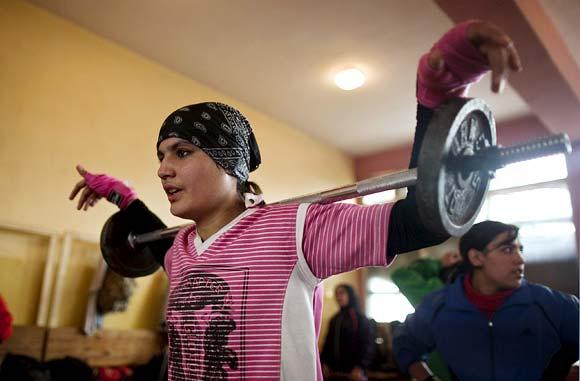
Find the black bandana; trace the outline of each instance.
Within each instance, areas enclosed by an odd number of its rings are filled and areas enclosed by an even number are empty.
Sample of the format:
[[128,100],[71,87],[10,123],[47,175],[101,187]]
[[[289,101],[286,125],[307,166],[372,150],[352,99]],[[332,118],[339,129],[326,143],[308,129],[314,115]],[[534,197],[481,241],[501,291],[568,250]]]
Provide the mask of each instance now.
[[249,122],[238,110],[226,104],[205,102],[197,104],[186,106],[175,111],[166,118],[160,130],[157,145],[157,149],[163,140],[173,137],[184,139],[192,143],[201,149],[217,163],[228,173],[243,181],[247,180],[250,172],[256,169],[261,162],[260,152]]

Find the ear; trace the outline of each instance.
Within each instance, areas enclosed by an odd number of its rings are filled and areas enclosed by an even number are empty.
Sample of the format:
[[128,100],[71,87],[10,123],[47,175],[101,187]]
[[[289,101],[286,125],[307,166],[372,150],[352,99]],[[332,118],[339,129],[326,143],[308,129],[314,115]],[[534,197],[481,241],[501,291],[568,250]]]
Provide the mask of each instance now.
[[476,267],[481,267],[483,264],[484,257],[484,253],[475,249],[470,249],[467,254],[469,260],[473,267],[478,268]]

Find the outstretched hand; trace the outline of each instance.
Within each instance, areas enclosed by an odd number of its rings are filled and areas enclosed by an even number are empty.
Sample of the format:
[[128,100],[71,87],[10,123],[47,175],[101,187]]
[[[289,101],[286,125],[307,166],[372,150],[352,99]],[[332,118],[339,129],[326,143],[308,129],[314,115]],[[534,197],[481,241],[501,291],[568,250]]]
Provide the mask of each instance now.
[[77,210],[88,210],[88,208],[94,206],[101,198],[105,197],[111,202],[115,204],[121,209],[125,209],[137,196],[133,189],[122,181],[106,174],[94,174],[89,172],[80,165],[76,166],[77,172],[84,178],[76,183],[69,197],[72,201],[82,189],[77,206]]
[[93,207],[100,200],[102,196],[88,186],[85,177],[89,172],[81,165],[76,165],[76,169],[83,179],[76,183],[74,187],[69,196],[69,200],[73,200],[82,189],[82,192],[78,200],[77,206],[77,210],[88,210],[89,207]]
[[522,70],[521,60],[512,40],[505,32],[495,25],[488,22],[479,21],[471,24],[467,30],[468,38],[479,50],[485,56],[486,56],[492,72],[492,83],[491,87],[493,92],[502,92],[510,72],[513,71],[517,72]]
[[[512,40],[502,29],[491,23],[484,21],[473,21],[467,29],[467,38],[478,50],[486,59],[491,71],[491,90],[496,93],[502,92],[511,71],[517,72],[522,70],[521,60]],[[430,67],[437,71],[443,70],[444,66],[443,54],[440,50],[435,48],[429,54],[427,59]]]

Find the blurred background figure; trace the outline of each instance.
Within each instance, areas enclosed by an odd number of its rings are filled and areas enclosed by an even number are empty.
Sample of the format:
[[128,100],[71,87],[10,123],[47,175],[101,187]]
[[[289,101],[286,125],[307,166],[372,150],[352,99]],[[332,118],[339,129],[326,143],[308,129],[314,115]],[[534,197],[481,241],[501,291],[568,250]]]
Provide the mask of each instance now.
[[13,330],[12,323],[13,319],[11,313],[10,313],[6,303],[0,294],[0,343],[6,341],[12,334]]
[[375,325],[360,310],[358,300],[353,288],[347,284],[339,284],[335,290],[335,298],[340,307],[340,311],[332,317],[321,355],[321,361],[325,380],[365,380],[368,367],[374,354],[374,337]]
[[[407,298],[414,308],[418,307],[424,296],[441,288],[446,284],[452,283],[460,271],[462,260],[461,255],[456,251],[447,251],[439,259],[426,257],[419,259],[407,266],[396,269],[392,274],[392,279],[403,295]],[[439,353],[435,351],[427,355],[427,364],[432,372],[440,379],[444,381],[451,381],[452,377],[443,359]]]
[[461,255],[456,251],[448,251],[438,259],[429,257],[419,259],[407,266],[396,269],[391,275],[391,279],[414,307],[420,303],[424,296],[443,287],[445,284],[452,283],[460,270],[460,265],[462,261]]
[[528,283],[524,277],[525,261],[523,255],[523,247],[518,236],[519,228],[515,225],[487,220],[474,225],[461,239],[459,245],[465,270],[453,283],[426,296],[416,309],[395,332],[393,346],[400,369],[419,381],[436,379],[423,361],[423,355],[437,349],[458,379],[471,381],[482,380],[564,380],[570,369],[571,364],[578,359],[578,332],[579,306],[577,297],[551,289],[543,285]]

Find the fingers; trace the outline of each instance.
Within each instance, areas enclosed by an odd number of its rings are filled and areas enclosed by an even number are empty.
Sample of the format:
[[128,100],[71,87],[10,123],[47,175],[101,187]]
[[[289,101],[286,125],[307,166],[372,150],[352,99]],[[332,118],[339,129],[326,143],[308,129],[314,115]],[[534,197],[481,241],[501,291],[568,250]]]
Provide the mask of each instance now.
[[90,207],[94,207],[100,198],[95,192],[92,192],[87,199],[84,205],[84,208],[82,208],[86,211]]
[[80,165],[76,165],[76,169],[79,174],[83,177],[83,179],[76,183],[71,192],[69,196],[69,200],[73,200],[75,198],[79,191],[88,186],[87,185],[84,176],[88,173],[84,167]]
[[[85,179],[83,179],[78,182],[75,185],[69,196],[69,200],[72,200],[81,192],[79,199],[77,203],[77,210],[88,210],[89,207],[93,207],[101,198],[101,196],[88,186]],[[84,177],[90,173],[82,166],[77,164],[76,169],[79,174]]]
[[100,200],[101,196],[99,195],[91,189],[87,187],[85,187],[82,192],[78,202],[77,205],[77,210],[81,210],[82,209],[86,211],[88,208],[93,206]]
[[473,22],[468,29],[468,39],[477,46],[484,44],[491,44],[507,48],[512,42],[509,36],[502,30],[494,24],[487,22]]
[[521,71],[523,67],[522,68],[521,60],[517,51],[513,43],[510,43],[507,48],[508,56],[508,61],[511,69],[517,72]]
[[444,61],[442,52],[438,49],[434,48],[429,54],[427,58],[427,62],[430,68],[438,72],[444,69]]
[[493,24],[486,22],[475,22],[468,28],[468,37],[479,49],[487,58],[492,72],[492,78],[491,85],[492,91],[497,93],[502,91],[505,86],[510,71],[518,71],[522,70],[521,60],[511,38],[502,30]]
[[504,49],[496,49],[492,47],[486,47],[482,50],[487,56],[492,73],[491,83],[491,88],[493,92],[498,93],[504,90],[508,75],[508,60],[507,51]]
[[76,196],[80,190],[86,187],[86,183],[84,179],[75,184],[75,185],[69,196],[69,200],[73,200]]
[[85,204],[89,198],[89,197],[93,192],[90,188],[86,187],[85,187],[82,192],[77,205],[77,210],[80,210],[84,208],[85,206]]
[[76,168],[79,174],[84,177],[85,176],[87,172],[85,168],[84,167],[80,165],[76,165]]

